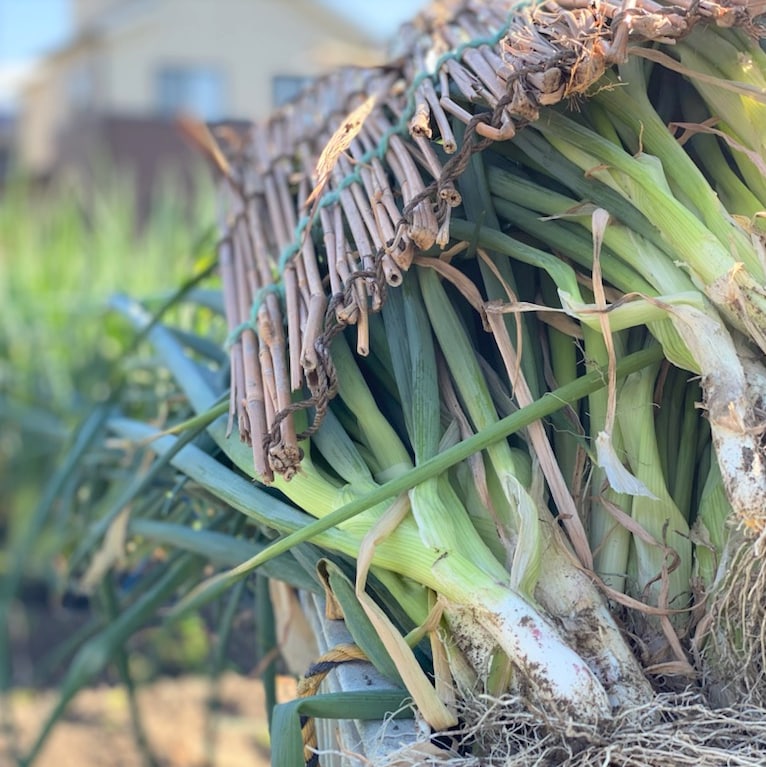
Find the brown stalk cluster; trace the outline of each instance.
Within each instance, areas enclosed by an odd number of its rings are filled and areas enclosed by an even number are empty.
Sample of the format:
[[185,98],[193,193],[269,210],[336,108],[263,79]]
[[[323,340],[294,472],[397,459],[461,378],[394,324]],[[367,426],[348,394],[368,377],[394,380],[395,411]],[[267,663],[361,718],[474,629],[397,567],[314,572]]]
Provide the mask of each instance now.
[[[517,130],[539,117],[540,109],[584,93],[610,65],[626,57],[629,43],[646,40],[666,41],[684,35],[697,21],[748,25],[766,2],[686,0],[669,4],[652,0],[599,1],[563,0],[514,9],[510,0],[439,2],[401,30],[393,63],[382,68],[341,70],[319,80],[297,100],[250,130],[244,142],[230,144],[220,184],[221,226],[220,262],[231,341],[231,413],[242,438],[252,443],[256,473],[266,483],[278,473],[290,478],[302,459],[299,442],[317,428],[337,387],[329,349],[332,338],[344,326],[356,325],[358,354],[368,353],[368,315],[380,309],[388,286],[398,286],[416,254],[448,244],[450,212],[462,202],[455,183],[473,154],[494,141],[511,139]],[[299,434],[294,416],[298,410],[307,411],[309,427]]]

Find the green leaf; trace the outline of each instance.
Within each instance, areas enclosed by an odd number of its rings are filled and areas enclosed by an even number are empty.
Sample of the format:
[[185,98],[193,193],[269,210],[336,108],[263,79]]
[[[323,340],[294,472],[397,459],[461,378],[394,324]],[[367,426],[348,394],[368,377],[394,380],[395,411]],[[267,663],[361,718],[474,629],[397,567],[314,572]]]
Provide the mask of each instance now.
[[[267,544],[257,543],[216,531],[204,529],[193,529],[186,525],[139,518],[131,520],[129,529],[132,534],[141,536],[203,556],[218,565],[235,566],[264,550]],[[262,569],[266,576],[284,581],[298,588],[314,592],[321,591],[315,578],[288,553],[273,560]]]
[[343,611],[346,626],[354,641],[363,651],[370,661],[380,673],[394,683],[401,684],[401,679],[397,670],[384,645],[356,597],[354,586],[338,566],[329,560],[323,560],[320,564],[324,569],[327,575],[330,587]]
[[[606,385],[606,370],[600,368],[545,395],[531,405],[495,422],[481,431],[368,493],[350,501],[334,511],[275,542],[264,551],[233,570],[213,577],[204,582],[175,607],[174,614],[198,607],[217,596],[257,567],[297,545],[315,539],[374,506],[409,490],[418,484],[438,475],[477,452],[519,430]],[[617,364],[617,377],[621,378],[662,358],[661,347],[654,346],[625,357]],[[240,508],[247,513],[256,514],[246,505]]]
[[303,744],[301,730],[301,717],[310,717],[336,719],[365,720],[412,718],[412,711],[407,705],[409,699],[406,693],[386,691],[377,692],[355,692],[333,693],[308,697],[281,704],[275,707],[271,725],[273,735],[271,759],[273,767],[305,767],[303,756]]

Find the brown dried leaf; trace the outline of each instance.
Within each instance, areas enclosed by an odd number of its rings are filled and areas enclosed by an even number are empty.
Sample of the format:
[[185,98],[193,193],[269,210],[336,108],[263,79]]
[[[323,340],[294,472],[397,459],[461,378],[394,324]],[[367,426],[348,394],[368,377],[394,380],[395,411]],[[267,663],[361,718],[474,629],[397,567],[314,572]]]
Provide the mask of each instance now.
[[322,193],[339,158],[349,147],[354,139],[358,134],[376,102],[378,96],[374,93],[349,114],[332,136],[322,151],[318,160],[315,173],[316,181],[314,188],[304,204],[308,207],[312,205]]
[[86,572],[82,577],[78,585],[78,592],[87,595],[93,594],[107,573],[117,564],[122,561],[125,555],[125,548],[127,537],[128,524],[130,519],[130,506],[125,506],[114,519],[107,530],[100,548],[96,551]]
[[736,81],[731,81],[702,73],[686,67],[671,57],[655,49],[633,46],[628,49],[629,54],[642,57],[692,79],[707,83],[744,96],[748,96],[761,103],[766,104],[766,91],[754,85]]
[[181,114],[176,119],[176,124],[182,136],[208,159],[218,171],[227,177],[231,177],[231,168],[217,141],[205,123],[189,115]]
[[358,600],[389,654],[424,720],[436,731],[452,727],[457,723],[456,715],[439,696],[416,659],[410,647],[380,606],[368,595],[365,589],[368,574],[377,545],[389,537],[410,513],[409,497],[405,494],[399,497],[377,521],[364,537],[359,548],[355,592]]
[[679,139],[679,143],[683,144],[683,140],[689,135],[696,133],[701,133],[714,135],[723,140],[730,148],[743,154],[748,158],[764,177],[766,177],[766,163],[758,153],[750,150],[745,146],[738,142],[726,133],[713,127],[708,120],[702,123],[696,123],[678,122],[670,123],[670,128],[680,128],[684,130],[684,134]]
[[314,633],[302,610],[297,594],[292,586],[271,578],[268,582],[270,597],[274,611],[277,640],[280,653],[290,671],[296,675],[304,673],[316,659],[319,653]]
[[487,327],[484,301],[476,285],[464,274],[450,264],[438,258],[420,256],[416,256],[413,260],[416,265],[433,269],[443,277],[452,283],[479,314],[485,328]]

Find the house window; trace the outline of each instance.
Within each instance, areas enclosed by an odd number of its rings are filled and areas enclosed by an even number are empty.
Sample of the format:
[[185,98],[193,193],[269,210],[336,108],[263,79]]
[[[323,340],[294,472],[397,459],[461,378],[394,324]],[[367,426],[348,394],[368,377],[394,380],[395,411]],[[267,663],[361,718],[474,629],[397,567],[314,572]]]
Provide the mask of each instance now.
[[173,67],[162,67],[157,73],[157,103],[159,114],[170,118],[180,112],[190,112],[202,120],[211,121],[222,119],[224,112],[224,78],[220,72],[210,68],[198,67]]
[[312,82],[312,78],[304,76],[296,76],[278,75],[273,78],[272,84],[273,98],[273,106],[278,107],[282,106],[291,101]]

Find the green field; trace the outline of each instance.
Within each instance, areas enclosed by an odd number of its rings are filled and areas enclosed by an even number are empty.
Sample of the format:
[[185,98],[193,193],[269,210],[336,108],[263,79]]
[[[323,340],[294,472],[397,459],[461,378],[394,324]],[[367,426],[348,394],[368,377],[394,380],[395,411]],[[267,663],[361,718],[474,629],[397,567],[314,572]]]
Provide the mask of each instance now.
[[[66,585],[65,556],[80,533],[71,518],[72,498],[60,497],[57,506],[44,497],[49,478],[60,468],[71,447],[78,426],[98,403],[114,397],[125,372],[119,362],[135,343],[135,330],[108,308],[110,297],[119,291],[141,299],[151,306],[161,306],[187,279],[210,267],[214,257],[213,196],[206,178],[197,188],[205,189],[193,205],[183,204],[170,183],[157,192],[150,219],[138,226],[130,185],[112,181],[88,201],[79,187],[62,184],[40,191],[19,180],[9,184],[0,200],[0,602],[3,610],[45,610],[46,593],[61,595]],[[0,640],[4,687],[12,683],[10,634]],[[151,378],[145,388],[150,399],[157,381]],[[38,613],[27,612],[26,620],[34,622]],[[78,493],[75,483],[67,492]],[[38,609],[30,603],[43,600]]]
[[44,191],[34,191],[25,182],[12,182],[0,199],[0,479],[3,502],[1,519],[4,526],[30,508],[50,466],[51,460],[90,404],[110,396],[110,364],[124,353],[134,333],[107,309],[109,295],[119,291],[157,304],[187,278],[209,261],[213,215],[212,194],[198,202],[193,212],[185,211],[169,187],[157,195],[151,218],[138,230],[130,188],[113,181],[87,204],[79,188],[63,184]]

